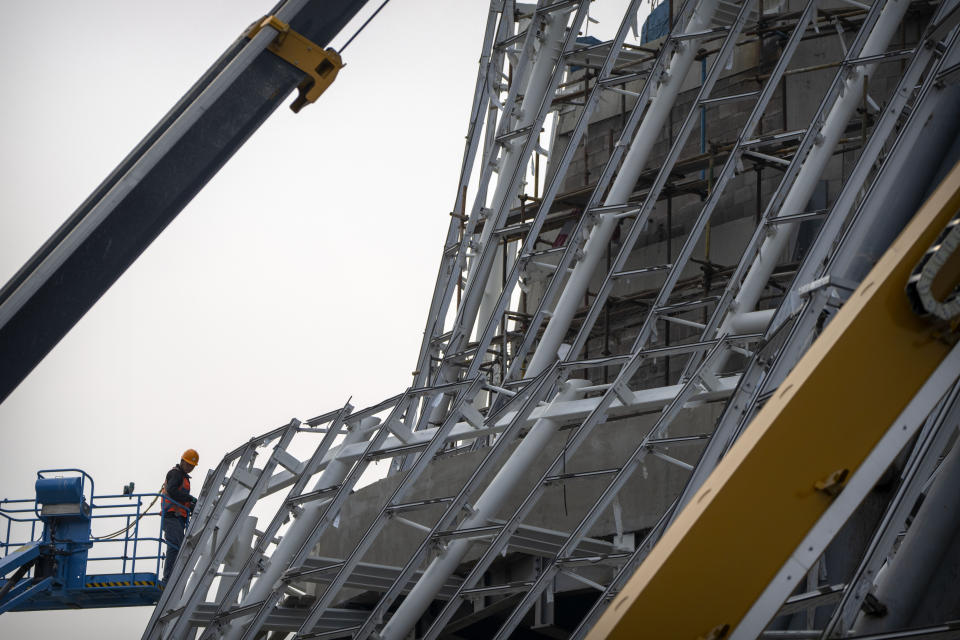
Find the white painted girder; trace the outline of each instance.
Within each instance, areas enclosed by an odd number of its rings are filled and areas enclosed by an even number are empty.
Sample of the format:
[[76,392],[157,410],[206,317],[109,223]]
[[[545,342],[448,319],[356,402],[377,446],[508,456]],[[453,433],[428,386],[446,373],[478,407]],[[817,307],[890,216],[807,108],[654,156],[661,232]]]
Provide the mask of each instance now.
[[[672,385],[663,387],[632,391],[633,400],[625,404],[620,399],[614,401],[609,411],[611,419],[635,413],[655,411],[668,405],[680,390],[683,385]],[[549,418],[564,426],[578,423],[588,416],[598,405],[600,398],[594,397],[554,403],[533,409],[525,423],[528,427],[541,418]],[[447,442],[468,440],[504,431],[516,416],[516,412],[507,412],[495,424],[479,429],[464,421],[456,424],[447,438]],[[740,375],[718,377],[718,387],[713,390],[705,390],[693,396],[689,406],[726,399],[732,394],[739,381]],[[362,440],[331,449],[320,466],[320,472],[333,460],[351,462],[363,454],[367,443]],[[436,431],[435,427],[412,433],[408,443],[393,436],[386,438],[382,452],[406,445],[424,444],[430,441]],[[263,495],[269,495],[292,485],[298,476],[284,469],[273,475]],[[228,504],[228,509],[240,508],[247,492],[241,488]],[[302,462],[297,472],[304,467]]]

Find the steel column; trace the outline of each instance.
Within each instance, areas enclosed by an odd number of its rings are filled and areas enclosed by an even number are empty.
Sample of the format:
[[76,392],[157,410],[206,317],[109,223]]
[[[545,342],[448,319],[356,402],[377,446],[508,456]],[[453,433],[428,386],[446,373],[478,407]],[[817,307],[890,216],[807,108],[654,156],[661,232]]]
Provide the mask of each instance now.
[[[689,69],[698,51],[693,42],[681,42],[661,78],[621,168],[604,202],[604,206],[625,205],[634,189],[640,174],[646,166],[650,153],[667,119]],[[527,376],[536,376],[558,358],[558,350],[576,311],[582,303],[583,297],[601,259],[606,253],[608,243],[618,222],[614,216],[604,216],[592,230],[583,251],[583,257],[577,262],[562,293],[527,369]],[[688,34],[701,32],[708,28],[715,12],[718,0],[700,0],[683,33]]]

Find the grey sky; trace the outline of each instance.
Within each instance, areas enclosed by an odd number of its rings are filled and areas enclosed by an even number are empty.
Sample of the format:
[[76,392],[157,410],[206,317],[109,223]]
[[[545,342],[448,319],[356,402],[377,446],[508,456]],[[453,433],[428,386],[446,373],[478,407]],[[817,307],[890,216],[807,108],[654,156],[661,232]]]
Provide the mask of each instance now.
[[[455,190],[487,6],[485,0],[394,0],[346,52],[347,66],[328,93],[298,115],[281,108],[0,407],[0,427],[6,439],[0,475],[0,497],[32,497],[36,469],[80,466],[95,476],[98,492],[116,492],[132,480],[140,491],[155,490],[184,447],[196,447],[202,457],[196,484],[228,449],[293,417],[305,419],[342,405],[351,394],[359,408],[399,392],[409,384]],[[0,107],[2,182],[0,217],[0,280],[5,282],[80,203],[237,35],[273,5],[267,0],[168,0],[162,3],[124,0],[52,1],[10,5],[0,28],[0,65],[7,90]],[[109,640],[139,637],[150,610],[141,609],[7,614],[0,618],[0,637],[96,637]]]

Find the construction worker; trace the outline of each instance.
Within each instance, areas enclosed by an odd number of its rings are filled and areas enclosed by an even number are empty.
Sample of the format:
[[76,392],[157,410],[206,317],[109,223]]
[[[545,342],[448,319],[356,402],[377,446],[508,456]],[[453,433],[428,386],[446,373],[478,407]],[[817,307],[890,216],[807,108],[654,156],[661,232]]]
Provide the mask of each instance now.
[[168,472],[161,493],[165,496],[162,500],[162,531],[167,544],[166,557],[162,581],[167,582],[175,564],[178,553],[183,541],[189,514],[193,509],[197,500],[190,492],[190,474],[199,462],[199,455],[195,449],[187,449],[183,454],[179,463]]

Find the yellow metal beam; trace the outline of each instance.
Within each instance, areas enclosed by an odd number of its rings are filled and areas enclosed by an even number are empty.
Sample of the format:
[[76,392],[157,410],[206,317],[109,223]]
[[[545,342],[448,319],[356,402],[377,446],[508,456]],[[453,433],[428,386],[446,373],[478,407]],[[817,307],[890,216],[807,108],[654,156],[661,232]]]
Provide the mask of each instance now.
[[854,472],[950,350],[930,323],[913,312],[903,289],[914,267],[950,219],[960,210],[960,167],[959,163],[922,207],[741,436],[590,632],[588,640],[607,638],[720,638],[735,628],[803,538],[829,506],[847,474]]

